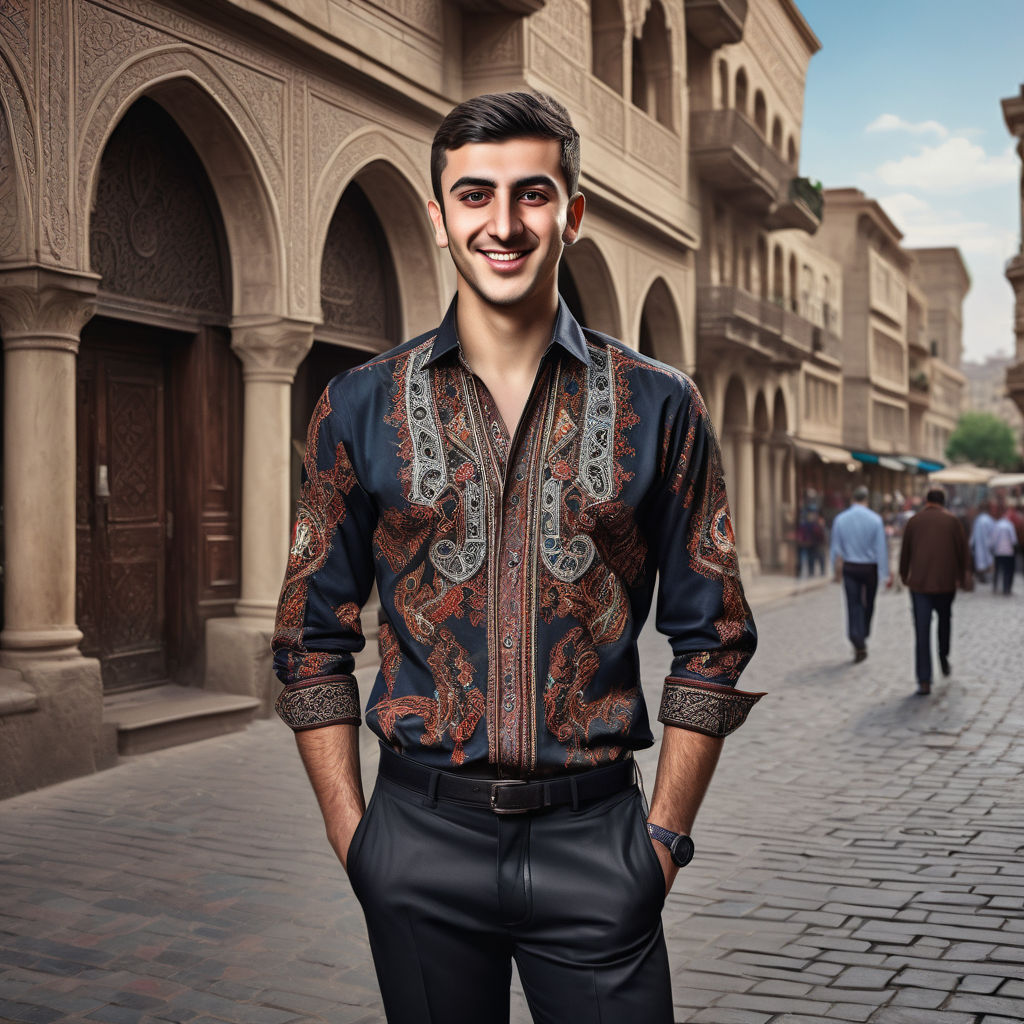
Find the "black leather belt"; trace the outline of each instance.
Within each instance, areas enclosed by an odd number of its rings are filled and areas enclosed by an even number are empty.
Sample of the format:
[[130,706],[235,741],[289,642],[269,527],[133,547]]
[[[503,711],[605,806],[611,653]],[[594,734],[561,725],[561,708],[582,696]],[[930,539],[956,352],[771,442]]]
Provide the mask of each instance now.
[[379,775],[404,787],[423,794],[431,800],[451,801],[488,807],[496,814],[519,814],[550,807],[570,805],[574,807],[608,796],[631,787],[635,781],[635,766],[631,756],[619,762],[575,774],[530,780],[476,778],[430,768],[407,756],[401,755],[381,744]]

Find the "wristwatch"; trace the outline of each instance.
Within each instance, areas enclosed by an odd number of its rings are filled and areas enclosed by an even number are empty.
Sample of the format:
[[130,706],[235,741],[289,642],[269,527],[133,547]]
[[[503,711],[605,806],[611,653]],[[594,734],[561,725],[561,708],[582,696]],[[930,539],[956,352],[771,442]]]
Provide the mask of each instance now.
[[694,854],[694,843],[688,835],[673,832],[655,824],[647,822],[647,830],[652,838],[666,846],[669,850],[673,863],[681,868],[689,864]]

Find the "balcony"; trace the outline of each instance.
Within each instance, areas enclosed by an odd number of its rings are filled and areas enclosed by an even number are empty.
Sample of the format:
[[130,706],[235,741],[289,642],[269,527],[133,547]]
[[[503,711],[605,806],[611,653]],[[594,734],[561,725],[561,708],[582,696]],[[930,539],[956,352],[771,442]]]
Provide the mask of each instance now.
[[773,302],[763,299],[735,286],[709,286],[699,288],[697,297],[698,331],[700,342],[725,349],[740,347],[745,355],[758,355],[776,367],[794,367],[815,352],[815,339],[823,336],[824,332],[811,322]]
[[690,122],[690,147],[697,171],[714,189],[731,195],[738,206],[753,214],[764,217],[768,229],[796,228],[813,233],[820,224],[823,202],[820,192],[807,179],[795,177],[790,166],[770,145],[757,127],[738,110],[692,111]]
[[766,219],[766,226],[771,230],[794,228],[813,234],[820,225],[823,212],[823,197],[821,191],[805,177],[790,178],[787,197],[773,206]]
[[686,30],[708,49],[714,49],[723,45],[737,43],[742,39],[748,4],[746,0],[685,0]]

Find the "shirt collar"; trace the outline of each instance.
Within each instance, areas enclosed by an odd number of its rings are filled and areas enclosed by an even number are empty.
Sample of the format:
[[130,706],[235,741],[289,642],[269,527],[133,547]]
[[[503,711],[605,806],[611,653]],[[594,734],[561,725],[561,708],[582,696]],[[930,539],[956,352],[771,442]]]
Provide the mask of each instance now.
[[[585,364],[589,362],[589,358],[586,339],[580,326],[573,316],[563,298],[559,295],[559,304],[551,340],[546,351],[550,351],[554,345],[558,345],[579,361]],[[452,300],[434,337],[432,352],[426,364],[431,365],[449,352],[458,351],[459,345],[456,324],[457,294]]]

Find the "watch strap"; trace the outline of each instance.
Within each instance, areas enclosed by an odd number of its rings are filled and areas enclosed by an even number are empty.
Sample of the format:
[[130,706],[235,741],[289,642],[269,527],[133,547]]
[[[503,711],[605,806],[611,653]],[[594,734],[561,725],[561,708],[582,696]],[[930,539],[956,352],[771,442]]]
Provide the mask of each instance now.
[[647,821],[647,829],[651,837],[671,849],[672,845],[678,834],[653,823]]

